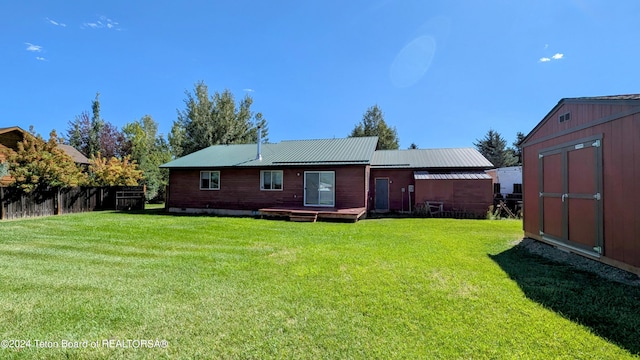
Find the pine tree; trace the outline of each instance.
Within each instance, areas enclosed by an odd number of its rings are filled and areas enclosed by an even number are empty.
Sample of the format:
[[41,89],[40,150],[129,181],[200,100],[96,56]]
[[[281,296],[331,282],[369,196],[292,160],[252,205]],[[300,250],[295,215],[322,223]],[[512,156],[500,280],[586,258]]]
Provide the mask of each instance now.
[[261,113],[254,114],[251,110],[253,100],[248,94],[236,105],[235,98],[229,90],[225,90],[221,93],[216,92],[211,96],[209,96],[208,88],[204,82],[198,82],[195,86],[194,93],[186,92],[185,109],[178,112],[178,119],[174,122],[169,139],[173,156],[180,157],[212,145],[223,144],[241,144],[257,142],[257,127],[261,126],[263,142],[268,142],[268,127],[266,121]]
[[362,121],[355,126],[349,137],[353,137],[378,136],[378,141],[377,150],[399,149],[399,140],[395,127],[391,128],[385,122],[383,113],[377,104],[367,109],[368,110],[364,113]]
[[516,165],[517,159],[506,147],[506,140],[497,132],[492,129],[490,129],[483,139],[477,139],[474,144],[479,152],[493,164],[496,168],[512,166]]

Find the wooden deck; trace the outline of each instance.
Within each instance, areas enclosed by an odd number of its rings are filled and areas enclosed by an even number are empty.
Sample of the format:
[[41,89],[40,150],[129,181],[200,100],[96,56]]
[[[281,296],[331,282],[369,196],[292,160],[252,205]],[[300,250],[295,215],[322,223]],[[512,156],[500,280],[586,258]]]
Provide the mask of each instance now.
[[366,216],[366,208],[346,208],[342,209],[332,208],[306,207],[297,207],[295,208],[265,208],[259,209],[259,214],[263,217],[270,217],[287,218],[291,221],[304,222],[314,222],[318,220],[343,220],[355,222]]

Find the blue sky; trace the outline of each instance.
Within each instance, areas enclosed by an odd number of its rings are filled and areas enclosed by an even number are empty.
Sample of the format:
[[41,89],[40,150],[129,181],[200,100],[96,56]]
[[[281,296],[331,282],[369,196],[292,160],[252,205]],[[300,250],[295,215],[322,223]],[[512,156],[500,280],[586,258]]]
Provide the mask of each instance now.
[[229,89],[238,100],[248,93],[255,100],[251,110],[262,112],[269,124],[270,142],[292,139],[346,137],[369,107],[378,103],[388,124],[397,128],[402,149],[414,142],[421,148],[467,147],[493,127],[511,143],[519,130],[527,134],[561,98],[634,93],[640,92],[640,1],[539,0],[437,1],[331,1],[117,1],[0,1],[0,100],[3,106],[0,127],[17,125],[27,130],[30,125],[45,136],[53,128],[64,134],[70,121],[83,111],[89,111],[96,92],[100,92],[102,118],[120,127],[149,113],[160,125],[160,132],[168,133],[188,90],[192,92],[195,82],[203,80],[211,91]]

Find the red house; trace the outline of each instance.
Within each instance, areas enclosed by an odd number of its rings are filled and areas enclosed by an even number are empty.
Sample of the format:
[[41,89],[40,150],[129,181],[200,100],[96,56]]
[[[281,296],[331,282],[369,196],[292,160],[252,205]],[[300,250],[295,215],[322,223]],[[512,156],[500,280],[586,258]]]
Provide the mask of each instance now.
[[640,212],[636,206],[640,200],[640,94],[630,95],[572,98],[561,99],[523,141],[523,177],[524,231],[527,236],[611,265],[640,274]]
[[492,178],[484,171],[493,168],[493,164],[473,148],[445,148],[447,149],[379,150],[374,153],[371,168],[371,179],[372,198],[370,210],[377,212],[398,211],[412,211],[428,203],[436,204],[441,212],[476,217],[484,217],[493,201],[493,193]]
[[[171,212],[220,214],[225,215],[246,215],[267,214],[322,217],[340,217],[356,220],[366,214],[367,210],[380,211],[409,211],[425,199],[446,202],[447,206],[466,206],[465,200],[484,212],[492,202],[491,179],[482,172],[492,165],[474,149],[410,150],[376,151],[377,137],[287,141],[271,144],[221,145],[212,146],[160,166],[170,169],[167,209]],[[480,190],[472,189],[474,185],[487,188]]]

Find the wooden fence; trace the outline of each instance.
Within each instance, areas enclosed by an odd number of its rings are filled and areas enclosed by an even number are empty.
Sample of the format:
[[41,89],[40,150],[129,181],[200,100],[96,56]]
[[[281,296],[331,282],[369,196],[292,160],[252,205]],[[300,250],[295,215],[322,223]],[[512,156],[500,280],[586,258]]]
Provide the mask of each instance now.
[[27,194],[16,188],[6,187],[0,187],[0,220],[56,215],[101,210],[139,210],[144,209],[145,200],[144,187],[81,187],[62,189],[50,189],[37,191]]

